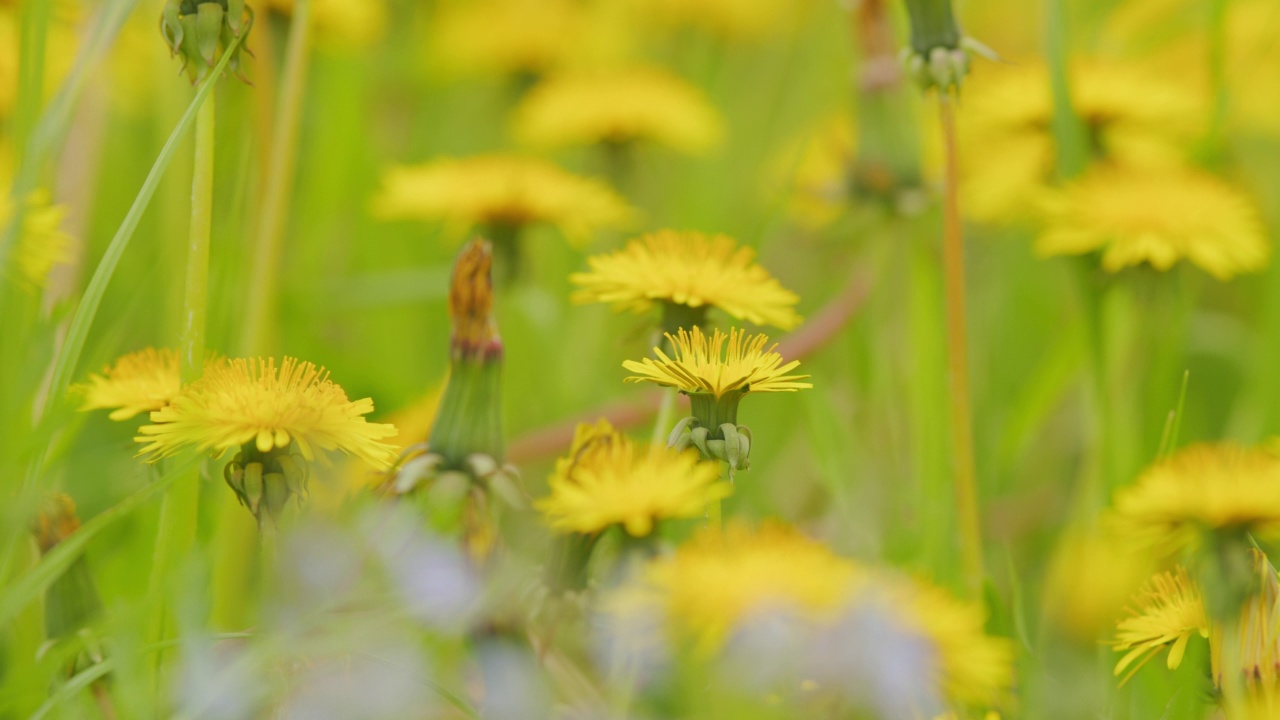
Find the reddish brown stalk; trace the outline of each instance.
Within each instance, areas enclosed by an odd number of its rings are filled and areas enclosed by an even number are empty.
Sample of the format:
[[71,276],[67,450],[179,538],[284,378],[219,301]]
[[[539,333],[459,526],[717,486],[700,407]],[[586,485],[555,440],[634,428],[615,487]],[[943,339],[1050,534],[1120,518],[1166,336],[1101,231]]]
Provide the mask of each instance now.
[[968,364],[964,242],[958,197],[958,159],[955,134],[954,99],[947,89],[938,89],[938,98],[945,153],[944,233],[944,265],[946,296],[948,362],[953,468],[960,538],[960,550],[966,588],[971,598],[979,596],[984,573],[972,435],[972,418]]
[[[662,389],[646,391],[641,397],[616,402],[586,411],[562,422],[529,432],[513,441],[506,452],[508,461],[517,464],[532,461],[558,453],[569,447],[578,424],[604,418],[619,430],[635,427],[646,422],[656,414],[662,402]],[[833,338],[863,304],[871,288],[871,279],[868,273],[860,269],[851,273],[841,293],[826,304],[799,329],[779,341],[778,352],[786,359],[801,359],[813,353]],[[681,398],[681,406],[687,409],[687,399]]]

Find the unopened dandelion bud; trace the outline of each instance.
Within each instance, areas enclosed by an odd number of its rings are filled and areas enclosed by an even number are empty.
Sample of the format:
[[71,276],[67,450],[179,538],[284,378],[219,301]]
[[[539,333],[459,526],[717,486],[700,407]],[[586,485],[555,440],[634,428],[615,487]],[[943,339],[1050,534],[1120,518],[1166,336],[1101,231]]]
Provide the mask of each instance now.
[[182,55],[183,66],[193,84],[203,80],[221,57],[221,53],[241,39],[228,63],[233,72],[238,71],[244,38],[253,25],[253,11],[241,0],[168,0],[161,13],[160,30],[172,56]]
[[[86,559],[81,555],[69,565],[66,571],[51,584],[45,594],[45,632],[49,640],[57,641],[75,636],[91,624],[101,613],[101,601]],[[47,553],[78,530],[80,523],[73,500],[67,494],[55,493],[45,504],[38,514],[32,530],[42,554]],[[69,673],[86,666],[88,658],[81,657],[73,659],[68,669]]]
[[458,470],[473,470],[474,455],[485,455],[493,459],[493,468],[501,467],[504,452],[501,424],[501,395],[502,345],[492,313],[493,289],[491,276],[492,248],[488,242],[477,239],[463,248],[455,264],[449,302],[452,324],[450,376],[428,444],[432,452],[442,455],[444,468]]
[[910,47],[906,50],[904,63],[907,73],[924,89],[935,87],[942,90],[958,87],[968,71],[971,44],[967,42],[956,21],[950,0],[906,0],[911,26]]

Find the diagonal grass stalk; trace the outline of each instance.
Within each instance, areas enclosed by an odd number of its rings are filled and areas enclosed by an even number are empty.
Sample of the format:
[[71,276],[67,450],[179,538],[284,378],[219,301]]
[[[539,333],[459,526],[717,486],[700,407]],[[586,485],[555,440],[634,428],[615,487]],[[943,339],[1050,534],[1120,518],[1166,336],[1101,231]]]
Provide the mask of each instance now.
[[[183,384],[198,380],[204,365],[210,244],[212,216],[216,113],[216,98],[210,94],[201,106],[196,120],[190,227],[185,277],[185,290],[180,341],[180,372]],[[166,579],[171,577],[179,561],[188,555],[195,543],[201,475],[198,470],[168,488],[162,503],[149,584],[152,612],[149,638],[153,643],[162,640],[169,621],[166,598]]]
[[950,419],[955,497],[957,506],[961,559],[966,589],[971,597],[979,597],[984,576],[981,533],[972,434],[972,409],[969,385],[964,244],[962,222],[959,209],[958,162],[953,94],[940,88],[937,94],[945,155],[944,233],[943,241],[946,302],[948,371],[950,390]]

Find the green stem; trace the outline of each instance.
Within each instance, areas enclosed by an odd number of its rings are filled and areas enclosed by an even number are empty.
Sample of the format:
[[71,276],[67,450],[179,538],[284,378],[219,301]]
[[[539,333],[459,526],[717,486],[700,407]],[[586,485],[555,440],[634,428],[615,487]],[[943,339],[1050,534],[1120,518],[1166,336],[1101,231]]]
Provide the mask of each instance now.
[[1074,110],[1070,92],[1068,60],[1067,15],[1064,0],[1046,0],[1046,49],[1049,65],[1051,92],[1053,103],[1052,127],[1056,148],[1056,172],[1059,180],[1068,180],[1081,174],[1086,168],[1089,158],[1089,142],[1085,126]]
[[[182,379],[184,383],[197,379],[202,369],[205,352],[205,324],[212,211],[216,112],[215,96],[211,94],[200,108],[196,121],[190,231],[185,278],[186,283],[180,344]],[[189,554],[195,542],[200,484],[199,469],[170,486],[165,495],[161,507],[149,587],[152,612],[148,641],[162,642],[168,625],[166,583],[179,562]],[[157,664],[161,663],[162,655],[157,655]]]
[[671,387],[663,388],[663,394],[653,429],[651,443],[660,446],[665,445],[672,426],[672,420],[675,412],[678,390]]
[[1212,164],[1220,162],[1223,154],[1225,139],[1225,130],[1230,100],[1229,89],[1226,77],[1227,29],[1227,12],[1228,0],[1210,0],[1209,56],[1208,60],[1212,94],[1212,104],[1209,129],[1205,144],[1205,160]]
[[43,104],[45,81],[45,62],[47,33],[53,2],[27,2],[22,5],[20,32],[19,69],[16,110],[14,119],[13,136],[17,161],[20,165],[26,157],[28,141],[31,137]]
[[273,129],[262,208],[256,233],[247,294],[247,308],[240,345],[243,354],[270,353],[277,323],[278,280],[284,236],[283,231],[295,175],[299,127],[308,67],[311,29],[310,14],[310,0],[295,0],[282,70],[280,103]]
[[959,210],[958,163],[955,132],[954,99],[946,90],[939,90],[938,97],[946,163],[943,246],[947,320],[947,350],[950,391],[950,419],[956,507],[960,536],[960,550],[966,588],[970,597],[980,597],[983,576],[982,541],[972,433],[972,411],[969,385],[964,244],[962,222]]

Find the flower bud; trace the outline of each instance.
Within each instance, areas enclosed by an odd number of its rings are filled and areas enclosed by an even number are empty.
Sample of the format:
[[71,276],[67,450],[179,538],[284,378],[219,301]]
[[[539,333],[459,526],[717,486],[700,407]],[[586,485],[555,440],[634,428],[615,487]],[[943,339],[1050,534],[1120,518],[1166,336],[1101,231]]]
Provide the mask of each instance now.
[[[161,14],[160,29],[172,56],[182,55],[184,69],[193,84],[202,81],[219,60],[222,53],[238,39],[247,34],[253,24],[253,11],[241,0],[167,0]],[[232,72],[239,76],[240,54],[244,47],[243,42],[236,46],[228,65]]]
[[[86,558],[82,554],[70,564],[62,575],[52,582],[45,594],[45,634],[51,644],[82,638],[83,643],[78,652],[72,654],[65,669],[68,677],[101,660],[101,649],[87,629],[100,615],[102,609],[100,597]],[[38,514],[32,530],[42,555],[48,552],[79,529],[80,523],[73,500],[67,494],[55,493],[45,504]]]

